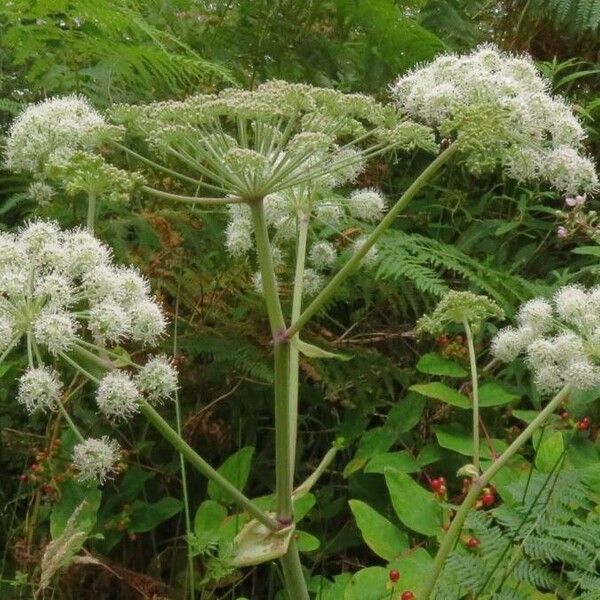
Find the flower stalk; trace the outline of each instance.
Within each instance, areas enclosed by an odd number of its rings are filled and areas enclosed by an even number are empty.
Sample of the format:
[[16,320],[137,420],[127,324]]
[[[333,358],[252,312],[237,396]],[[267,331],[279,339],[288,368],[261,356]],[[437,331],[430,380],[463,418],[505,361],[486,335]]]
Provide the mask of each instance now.
[[478,474],[480,473],[480,438],[479,415],[479,398],[478,381],[476,357],[475,352],[472,329],[466,317],[463,321],[466,336],[469,355],[471,380],[472,418],[473,454],[473,464]]

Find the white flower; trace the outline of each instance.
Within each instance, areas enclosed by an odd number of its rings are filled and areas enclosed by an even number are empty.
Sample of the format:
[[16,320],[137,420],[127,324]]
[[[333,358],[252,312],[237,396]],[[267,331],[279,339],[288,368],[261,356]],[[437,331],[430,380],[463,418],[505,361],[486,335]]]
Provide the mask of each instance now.
[[325,241],[321,241],[314,244],[311,248],[309,254],[309,260],[314,267],[319,270],[323,270],[332,266],[336,262],[337,254],[335,247],[329,242]]
[[30,184],[27,192],[30,197],[36,201],[41,205],[46,205],[50,203],[55,194],[55,190],[51,186],[46,183],[42,181],[35,181]]
[[230,215],[230,219],[226,229],[226,248],[233,257],[241,257],[252,249],[253,245],[252,230],[252,223],[250,217],[250,211],[248,206],[237,204],[230,204],[228,207]]
[[138,302],[145,300],[150,294],[150,287],[148,281],[138,273],[136,269],[129,267],[122,267],[117,269],[117,284],[119,301],[126,306],[130,306],[134,305]]
[[39,367],[35,368],[29,367],[20,378],[18,387],[17,398],[17,402],[25,407],[26,410],[31,413],[37,410],[55,410],[57,401],[61,394],[62,390],[62,385],[57,373],[53,370],[47,367]]
[[588,299],[586,291],[582,287],[575,285],[570,285],[559,289],[554,298],[554,302],[558,316],[569,323],[578,326],[584,323],[588,314]]
[[111,258],[111,250],[87,231],[77,229],[70,232],[64,241],[65,263],[73,277],[78,277],[88,274],[96,268],[107,263]]
[[163,356],[151,358],[140,370],[135,377],[135,382],[138,388],[147,398],[150,403],[157,404],[167,399],[172,398],[178,387],[177,373],[171,362]]
[[504,362],[510,362],[517,358],[525,349],[524,337],[521,330],[515,329],[511,327],[507,327],[500,330],[492,340],[492,353],[495,357]]
[[88,327],[93,336],[99,341],[104,342],[109,342],[115,344],[124,340],[132,333],[132,320],[123,307],[113,300],[108,299],[92,306],[89,312]]
[[140,394],[135,384],[127,373],[115,371],[104,376],[99,385],[96,394],[96,402],[101,412],[109,417],[122,418],[127,418],[139,411]]
[[56,356],[61,353],[69,351],[73,346],[76,340],[77,323],[69,313],[61,310],[55,310],[50,306],[43,309],[33,323],[33,331],[36,341],[47,347],[48,351],[51,355]]
[[57,308],[63,308],[71,305],[74,301],[74,288],[72,280],[63,273],[57,271],[53,271],[43,275],[35,281],[33,292],[33,297],[37,300],[41,301],[50,306]]
[[157,303],[151,300],[146,300],[139,303],[131,308],[131,338],[146,345],[154,345],[164,334],[166,330],[166,320],[164,315]]
[[529,301],[522,304],[518,312],[517,319],[521,326],[528,326],[542,334],[552,327],[553,312],[551,304],[545,300],[537,298]]
[[116,466],[120,458],[120,449],[118,443],[106,435],[101,438],[90,438],[76,445],[73,450],[73,464],[78,469],[77,479],[82,482],[95,481],[102,484],[107,480],[112,478],[117,471]]
[[371,189],[361,189],[353,191],[348,200],[348,204],[350,213],[355,218],[369,222],[377,221],[381,219],[385,211],[386,204],[384,198],[377,190]]
[[304,269],[303,282],[303,295],[308,297],[316,295],[320,290],[323,286],[324,282],[323,278],[316,270],[309,268]]
[[0,352],[5,351],[13,341],[15,334],[14,324],[14,320],[8,315],[0,312]]
[[335,202],[333,198],[329,200],[316,204],[314,210],[315,218],[329,226],[335,227],[341,222],[344,213],[340,205]]
[[90,148],[97,144],[99,133],[107,128],[107,124],[101,115],[93,109],[86,99],[74,95],[61,98],[50,99],[27,107],[15,120],[9,129],[5,151],[5,168],[15,171],[41,172],[47,164],[64,160],[78,150]]

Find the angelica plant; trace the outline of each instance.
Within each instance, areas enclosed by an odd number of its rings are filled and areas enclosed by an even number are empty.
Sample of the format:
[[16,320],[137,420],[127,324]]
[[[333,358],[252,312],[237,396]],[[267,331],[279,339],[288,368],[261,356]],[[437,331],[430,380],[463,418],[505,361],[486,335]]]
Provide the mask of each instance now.
[[[276,457],[274,515],[263,511],[202,460],[152,407],[175,390],[176,380],[168,361],[153,358],[144,366],[115,369],[114,345],[130,340],[150,343],[165,329],[143,281],[109,265],[105,248],[102,263],[75,275],[72,309],[63,304],[57,309],[28,300],[25,320],[11,320],[11,296],[6,293],[6,353],[25,335],[32,369],[41,369],[37,379],[23,383],[22,402],[27,405],[51,409],[61,380],[37,355],[37,347],[94,380],[76,358],[78,353],[95,358],[108,372],[96,381],[98,409],[115,420],[129,418],[141,411],[192,465],[226,491],[254,518],[243,528],[243,538],[255,544],[235,564],[252,564],[281,557],[286,589],[293,600],[307,600],[308,594],[294,536],[293,498],[311,486],[336,454],[327,455],[316,474],[294,491],[298,404],[298,368],[300,351],[313,359],[335,356],[300,339],[304,327],[324,306],[361,264],[376,263],[376,244],[400,214],[451,159],[461,162],[476,175],[498,167],[519,181],[542,180],[563,194],[593,193],[599,183],[591,162],[583,153],[584,131],[568,105],[548,94],[548,86],[529,59],[507,55],[487,45],[466,56],[446,55],[399,78],[392,89],[393,104],[383,105],[366,96],[278,81],[266,82],[252,91],[234,89],[141,106],[119,105],[99,119],[87,103],[66,117],[58,99],[27,112],[16,122],[9,137],[9,167],[64,179],[64,189],[78,191],[88,182],[120,181],[120,172],[111,172],[105,155],[118,160],[124,157],[151,172],[162,172],[178,180],[185,191],[179,194],[138,182],[137,191],[159,199],[199,206],[225,206],[229,217],[224,239],[230,255],[255,260],[259,271],[253,280],[264,297],[273,345]],[[387,153],[396,156],[419,150],[435,157],[396,201],[390,202],[376,189],[351,189],[369,160]],[[464,323],[469,332],[484,319],[502,313],[494,303],[466,295],[454,295],[441,305],[434,321]],[[471,489],[479,489],[531,435],[548,414],[547,406],[499,460],[481,475]],[[427,598],[469,507],[466,500],[445,537],[423,599]],[[106,464],[111,449],[90,442],[77,453],[82,464],[93,464],[100,479],[111,473]],[[346,219],[357,225],[358,235],[349,239],[339,229]],[[155,316],[138,322],[135,314],[141,305]],[[52,201],[53,193],[41,187],[46,178],[39,177],[38,194]],[[82,343],[83,330],[94,341]],[[28,126],[36,134],[29,145]],[[19,284],[9,276],[5,286]],[[94,354],[98,345],[107,352]]]

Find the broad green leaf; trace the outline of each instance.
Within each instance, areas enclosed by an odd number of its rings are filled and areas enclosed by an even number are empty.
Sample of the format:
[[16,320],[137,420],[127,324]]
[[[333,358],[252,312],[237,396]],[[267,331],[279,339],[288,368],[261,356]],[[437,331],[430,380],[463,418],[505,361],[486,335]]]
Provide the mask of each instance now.
[[181,511],[183,505],[181,501],[172,497],[165,497],[154,503],[149,503],[138,500],[132,504],[129,515],[130,521],[127,528],[129,532],[141,533],[149,531],[153,529],[158,525]]
[[409,389],[429,398],[435,399],[460,408],[467,409],[471,408],[471,402],[468,397],[454,389],[440,382],[430,382],[432,383],[416,384],[410,387]]
[[370,458],[377,454],[387,452],[399,436],[399,432],[393,430],[386,427],[377,427],[369,430],[362,436],[355,457],[358,458]]
[[[452,450],[464,456],[472,456],[472,433],[457,424],[446,425],[438,426],[434,428],[437,440],[440,446],[447,449]],[[490,449],[486,440],[482,439],[480,443],[480,457],[490,459],[492,456]],[[491,439],[496,454],[499,454],[507,448],[507,444],[503,440],[495,439]]]
[[78,483],[72,479],[68,479],[59,486],[60,500],[52,508],[50,515],[50,531],[52,539],[57,539],[62,533],[71,515],[80,507],[74,528],[89,534],[95,525],[102,495],[100,490],[94,485],[86,485]]
[[335,577],[333,582],[323,576],[313,577],[309,583],[309,591],[313,592],[319,600],[344,600],[344,592],[352,576],[350,573],[343,573]]
[[600,246],[581,246],[574,248],[571,252],[576,254],[585,255],[589,255],[597,257],[600,257]]
[[440,503],[433,495],[418,484],[407,474],[391,469],[386,469],[385,474],[386,483],[389,491],[393,506],[398,517],[403,524],[410,529],[427,536],[434,536],[440,533],[442,524],[442,508]]
[[390,594],[388,587],[389,579],[388,570],[382,567],[368,567],[355,573],[345,589],[344,600],[389,600]]
[[385,560],[389,561],[394,559],[401,555],[409,546],[407,535],[364,502],[357,500],[349,500],[349,504],[356,521],[358,527],[366,544],[376,554]]
[[[242,491],[246,485],[249,476],[254,449],[253,447],[244,447],[226,459],[224,463],[219,467],[218,472],[237,488]],[[233,498],[225,491],[218,486],[211,480],[208,484],[208,495],[212,499],[225,504],[229,504],[233,502]]]
[[218,541],[219,537],[219,528],[224,519],[227,517],[227,510],[224,506],[213,500],[206,500],[199,505],[194,520],[194,531],[195,539],[194,548],[199,554]]
[[500,384],[493,382],[482,385],[479,389],[479,403],[481,407],[487,407],[503,405],[519,399],[519,396],[511,393],[504,389]]
[[304,531],[297,530],[295,535],[298,549],[301,552],[312,552],[316,550],[320,547],[320,540],[316,537]]
[[421,468],[422,467],[435,463],[443,459],[445,455],[445,451],[436,443],[432,443],[423,447],[420,451],[417,457],[417,461]]
[[354,458],[347,463],[342,473],[344,478],[348,478],[355,473],[363,469],[368,462],[369,458]]
[[419,423],[426,404],[426,401],[424,397],[416,393],[409,392],[405,397],[398,401],[388,414],[385,425],[385,429],[390,429],[400,434],[410,431],[415,426]]
[[434,352],[423,355],[416,364],[416,369],[423,373],[433,375],[460,378],[465,377],[469,374],[463,367],[454,361],[444,357],[437,353]]
[[369,461],[364,470],[365,473],[378,473],[383,474],[385,469],[390,467],[403,472],[409,473],[418,472],[421,468],[418,462],[406,451],[394,452],[384,453],[376,455]]
[[396,569],[401,573],[400,586],[403,589],[412,591],[417,599],[420,597],[420,592],[430,572],[433,560],[426,550],[422,548],[417,548],[401,559],[392,561],[388,566],[389,569]]
[[537,416],[538,412],[533,410],[513,410],[511,414],[514,417],[528,424]]
[[540,442],[539,442],[535,458],[535,465],[537,469],[544,473],[549,473],[556,469],[558,464],[565,450],[563,437],[560,431],[553,432],[549,430],[545,430]]

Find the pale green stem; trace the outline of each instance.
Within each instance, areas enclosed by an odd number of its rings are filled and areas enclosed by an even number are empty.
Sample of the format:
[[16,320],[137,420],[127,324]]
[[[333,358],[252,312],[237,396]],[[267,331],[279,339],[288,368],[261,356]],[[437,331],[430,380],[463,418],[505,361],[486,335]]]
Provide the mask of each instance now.
[[479,401],[478,382],[477,367],[475,351],[472,332],[470,325],[466,317],[463,322],[466,335],[470,362],[472,407],[472,425],[473,447],[473,463],[479,475],[480,472],[480,437],[479,414]]
[[90,233],[94,233],[95,224],[97,207],[97,200],[95,191],[90,191],[88,195],[87,220],[87,228]]
[[19,341],[21,336],[19,335],[14,337],[11,341],[8,346],[0,356],[0,364],[3,362],[8,355],[12,351]]
[[[290,349],[290,371],[288,383],[288,388],[290,428],[290,476],[293,487],[295,465],[298,423],[299,379],[299,351],[293,343]],[[293,287],[293,296],[291,318],[291,322],[297,320],[300,315],[302,303],[303,284],[305,265],[309,220],[308,216],[301,213],[298,217],[298,237],[297,241],[295,275]],[[299,335],[295,334],[294,340],[298,340]]]
[[79,429],[73,421],[61,401],[57,398],[57,403],[59,410],[67,423],[80,442],[84,442],[85,440]]
[[30,329],[28,332],[27,330],[27,349],[28,363],[30,368],[34,368],[34,363],[32,345],[32,333]]
[[[269,238],[265,219],[263,200],[259,199],[251,204],[256,246],[262,278],[264,296],[274,344],[274,363],[275,381],[274,385],[275,407],[276,461],[276,498],[277,520],[282,527],[290,525],[293,521],[292,485],[291,470],[291,445],[289,388],[290,370],[290,341],[284,337],[285,323],[278,294]],[[293,538],[287,552],[281,560],[287,592],[291,600],[310,600],[304,578],[297,547]]]
[[143,185],[141,188],[143,191],[156,197],[181,202],[200,205],[224,205],[244,202],[241,198],[230,196],[232,197],[206,197],[186,196],[167,192]]
[[60,353],[59,356],[74,368],[95,384],[99,384],[100,380],[89,372],[75,361],[68,356],[64,353]]
[[313,473],[299,486],[293,491],[293,498],[297,499],[308,493],[332,463],[340,448],[338,445],[334,445],[325,455]]
[[307,307],[287,331],[287,336],[291,338],[329,301],[339,287],[358,267],[368,252],[392,224],[398,215],[439,170],[454,154],[458,148],[455,141],[436,157],[410,186],[377,226],[361,246]]
[[140,406],[141,411],[149,421],[176,450],[187,459],[194,468],[217,485],[224,491],[243,509],[272,531],[278,530],[278,525],[275,520],[262,510],[224,477],[214,469],[191,448],[181,437],[161,416],[153,407],[142,399]]
[[472,507],[480,496],[482,490],[544,423],[549,416],[565,401],[571,391],[571,386],[567,385],[554,397],[496,460],[486,470],[480,477],[473,479],[470,489],[455,515],[448,530],[444,535],[425,584],[419,596],[420,600],[428,600],[433,590],[447,558],[452,550],[461,533],[464,524]]

